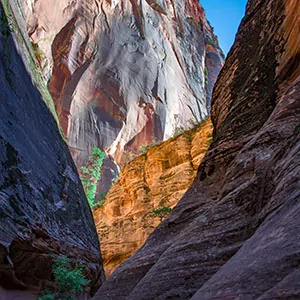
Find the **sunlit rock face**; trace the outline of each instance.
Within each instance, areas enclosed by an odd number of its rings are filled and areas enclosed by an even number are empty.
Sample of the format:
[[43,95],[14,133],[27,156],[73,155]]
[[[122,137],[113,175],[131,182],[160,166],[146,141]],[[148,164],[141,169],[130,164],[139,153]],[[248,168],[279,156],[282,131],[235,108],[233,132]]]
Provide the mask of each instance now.
[[119,163],[124,149],[137,152],[140,145],[148,144],[155,140],[160,141],[171,137],[175,128],[181,126],[187,127],[189,120],[202,121],[209,113],[212,87],[223,64],[223,57],[216,38],[206,20],[204,11],[197,0],[121,0],[117,1],[99,0],[70,1],[62,0],[23,1],[27,17],[28,31],[31,38],[40,48],[41,64],[49,78],[49,89],[54,99],[60,122],[67,137],[73,158],[78,166],[84,165],[92,147],[96,145],[103,149]]
[[299,280],[300,276],[299,259],[300,239],[299,234],[300,224],[300,84],[299,1],[263,0],[250,0],[235,41],[217,81],[212,98],[212,119],[214,127],[214,141],[201,163],[195,180],[168,218],[161,223],[137,252],[116,269],[96,294],[95,299],[191,299],[195,300],[216,299],[300,299]]
[[[53,279],[52,268],[54,257],[65,255],[74,263],[83,264],[85,276],[91,281],[85,292],[94,294],[105,278],[101,260],[99,243],[92,215],[81,185],[76,168],[68,149],[59,132],[57,124],[33,83],[33,78],[29,74],[30,53],[27,48],[30,43],[26,34],[25,23],[20,12],[20,8],[15,1],[9,1],[6,5],[9,9],[9,22],[5,23],[2,8],[0,4],[1,27],[0,34],[0,91],[1,98],[0,105],[0,299],[10,300],[15,299],[35,299],[40,289],[47,288],[46,284]],[[3,26],[7,26],[11,22],[11,33]],[[38,71],[31,69],[31,75]]]
[[211,140],[212,126],[211,121],[207,119],[199,128],[187,131],[176,137],[153,147],[145,154],[138,157],[125,166],[120,173],[120,180],[116,182],[106,197],[104,205],[93,213],[97,231],[101,242],[101,251],[103,258],[103,262],[107,277],[124,261],[133,254],[139,248],[167,214],[163,211],[174,207],[192,183],[196,175],[198,168]]

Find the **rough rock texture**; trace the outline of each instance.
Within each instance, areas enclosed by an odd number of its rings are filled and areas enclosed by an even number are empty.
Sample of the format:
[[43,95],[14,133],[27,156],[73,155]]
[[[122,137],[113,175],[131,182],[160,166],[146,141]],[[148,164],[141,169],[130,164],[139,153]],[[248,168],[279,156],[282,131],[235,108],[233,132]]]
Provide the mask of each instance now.
[[[84,272],[91,281],[90,287],[93,294],[105,279],[102,265],[98,239],[91,211],[86,199],[73,161],[66,145],[60,135],[56,122],[42,99],[25,67],[29,62],[30,54],[27,49],[26,38],[18,26],[22,27],[22,18],[17,5],[10,6],[4,2],[10,13],[9,22],[4,21],[2,9],[0,4],[1,23],[0,38],[0,93],[1,97],[0,106],[0,284],[1,288],[0,294],[6,299],[30,299],[31,291],[36,291],[49,281],[52,270],[52,255],[67,255],[71,261],[85,264]],[[8,23],[10,23],[13,33],[9,34]],[[17,46],[14,41],[19,41]],[[22,58],[19,53],[24,53]]]
[[168,218],[162,222],[138,251],[118,268],[104,284],[96,295],[94,299],[191,299],[195,300],[215,299],[300,299],[300,101],[299,36],[299,0],[250,0],[247,6],[247,13],[241,24],[236,40],[215,87],[212,103],[212,118],[214,126],[214,141],[199,167],[197,178]]
[[199,128],[187,131],[178,136],[151,148],[147,153],[136,158],[123,168],[120,173],[120,180],[116,182],[107,195],[103,206],[93,213],[97,231],[101,242],[101,251],[107,277],[124,261],[136,251],[159,224],[164,216],[163,213],[156,215],[152,211],[164,208],[173,208],[193,182],[202,159],[209,146],[212,130],[211,120],[206,120]]
[[[171,137],[175,128],[181,126],[187,127],[189,119],[201,121],[209,114],[211,91],[224,60],[216,38],[206,20],[204,11],[197,0],[80,0],[23,0],[27,17],[28,31],[33,42],[38,45],[42,65],[50,80],[49,88],[54,100],[61,125],[67,137],[71,152],[77,166],[85,165],[92,147],[96,145],[120,162],[124,148],[136,152],[140,145],[148,144],[155,140],[160,141]],[[113,160],[105,164],[112,168]]]

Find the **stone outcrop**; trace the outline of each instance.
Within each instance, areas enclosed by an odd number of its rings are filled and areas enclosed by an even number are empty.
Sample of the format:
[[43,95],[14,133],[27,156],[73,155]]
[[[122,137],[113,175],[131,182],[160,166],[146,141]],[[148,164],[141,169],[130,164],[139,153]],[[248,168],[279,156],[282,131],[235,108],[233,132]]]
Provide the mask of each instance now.
[[159,225],[139,250],[113,273],[96,294],[95,299],[195,299],[300,299],[300,263],[299,259],[300,247],[300,92],[299,2],[295,0],[249,0],[246,15],[242,21],[234,44],[215,87],[212,102],[212,119],[214,127],[214,140],[199,168],[197,178],[174,209],[170,216]]
[[170,209],[174,207],[192,183],[195,177],[202,158],[207,150],[211,139],[212,127],[211,121],[209,119],[197,128],[193,129],[158,145],[153,146],[144,154],[138,157],[125,166],[120,173],[120,180],[116,182],[107,195],[103,206],[93,213],[97,231],[101,242],[101,251],[103,258],[103,263],[107,277],[124,261],[133,254],[144,243],[146,239],[160,223]]
[[[34,59],[28,47],[30,43],[26,34],[25,23],[16,2],[1,1],[5,4],[8,21],[4,15],[0,4],[1,25],[0,30],[0,145],[0,299],[35,299],[34,294],[46,285],[51,279],[53,256],[67,255],[72,263],[83,264],[86,277],[91,280],[88,291],[93,294],[105,279],[101,259],[99,243],[92,215],[75,167],[67,146],[61,136],[56,122],[45,104],[37,87],[38,70],[34,68]],[[32,68],[29,75],[29,66]]]
[[140,145],[149,144],[154,140],[159,141],[165,140],[172,136],[175,128],[181,126],[188,128],[189,120],[201,121],[208,115],[210,108],[211,91],[223,63],[223,55],[218,45],[218,41],[206,19],[204,11],[197,0],[113,0],[85,0],[81,1],[57,0],[24,0],[24,9],[27,17],[28,31],[33,42],[37,47],[42,66],[49,79],[49,88],[54,100],[60,123],[67,138],[71,152],[77,166],[85,165],[89,154],[94,144],[104,150],[115,160],[106,160],[105,165],[111,173],[107,172],[105,178],[114,177],[118,170],[113,167],[114,161],[121,162],[123,150],[137,152]]

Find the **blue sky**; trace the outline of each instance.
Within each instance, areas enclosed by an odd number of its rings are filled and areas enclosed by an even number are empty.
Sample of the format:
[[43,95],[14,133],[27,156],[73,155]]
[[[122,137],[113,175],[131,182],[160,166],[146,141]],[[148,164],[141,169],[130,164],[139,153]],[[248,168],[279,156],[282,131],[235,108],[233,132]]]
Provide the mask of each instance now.
[[225,55],[227,54],[233,44],[238,27],[245,13],[245,9],[247,0],[200,0],[201,4],[205,10],[207,18],[210,22],[214,29],[215,34],[218,36],[220,45]]

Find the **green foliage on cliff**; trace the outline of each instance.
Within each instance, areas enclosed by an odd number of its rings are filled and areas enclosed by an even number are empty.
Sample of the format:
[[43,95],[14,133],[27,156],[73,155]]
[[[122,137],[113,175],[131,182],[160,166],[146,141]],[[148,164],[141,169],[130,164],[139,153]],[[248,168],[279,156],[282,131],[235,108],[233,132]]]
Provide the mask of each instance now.
[[11,31],[9,25],[8,21],[6,17],[7,16],[1,15],[0,16],[0,30],[1,34],[5,37],[8,37],[9,36]]
[[89,157],[89,159],[86,167],[82,167],[80,168],[81,172],[81,176],[80,177],[89,203],[92,209],[95,207],[95,198],[97,187],[97,183],[101,177],[101,171],[105,154],[102,150],[94,146]]
[[213,136],[212,133],[208,134],[207,138],[208,137],[207,143],[206,143],[208,147],[212,144],[213,140]]
[[37,300],[73,300],[77,299],[76,294],[83,292],[83,289],[90,281],[86,279],[83,273],[83,267],[72,267],[69,262],[69,259],[65,256],[55,259],[52,269],[52,272],[54,276],[54,282],[52,290],[47,290],[43,291],[41,296],[37,297]]
[[173,137],[175,137],[181,134],[185,131],[185,128],[182,126],[176,126],[173,131]]
[[150,148],[157,144],[157,142],[158,141],[154,140],[149,144],[141,145],[139,148],[139,155],[145,154]]
[[[174,128],[173,133],[173,137],[176,137],[182,134],[185,134],[185,136],[189,136],[187,135],[191,134],[187,131],[198,128],[202,123],[205,120],[201,121],[200,121],[195,118],[190,118],[187,123],[188,123],[188,126],[186,128],[182,126],[178,126],[178,125]],[[174,115],[176,116],[175,120],[177,117],[177,123],[178,121],[178,116],[180,115]]]
[[167,206],[164,206],[162,207],[152,211],[154,215],[159,217],[161,221],[166,217],[172,212],[172,209],[171,208]]
[[207,43],[212,45],[215,46],[216,46],[214,41],[209,37],[207,37],[206,40]]
[[205,84],[208,85],[208,79],[209,73],[207,68],[205,66],[204,74],[205,72]]

